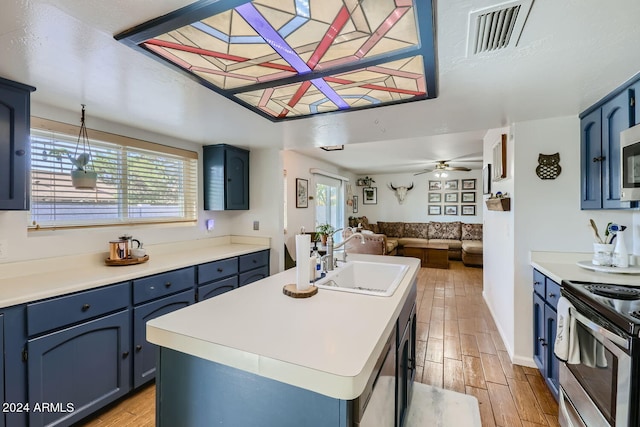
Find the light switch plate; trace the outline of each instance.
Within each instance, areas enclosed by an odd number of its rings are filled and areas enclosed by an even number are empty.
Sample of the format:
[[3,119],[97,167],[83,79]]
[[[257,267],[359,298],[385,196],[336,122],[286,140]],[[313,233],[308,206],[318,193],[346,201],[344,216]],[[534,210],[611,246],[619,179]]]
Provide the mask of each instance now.
[[206,230],[208,231],[212,231],[214,228],[215,224],[214,219],[207,219],[206,222]]
[[259,230],[259,221],[253,221],[253,230]]

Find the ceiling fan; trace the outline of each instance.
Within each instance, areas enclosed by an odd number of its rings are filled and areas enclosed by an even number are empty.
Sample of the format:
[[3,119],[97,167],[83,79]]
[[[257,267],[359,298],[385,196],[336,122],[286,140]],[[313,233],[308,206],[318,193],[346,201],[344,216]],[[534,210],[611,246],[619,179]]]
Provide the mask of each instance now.
[[[423,171],[414,174],[414,176],[420,175],[426,173],[435,172],[440,176],[447,177],[446,171],[471,171],[471,169],[467,167],[461,166],[452,166],[447,162],[451,162],[453,160],[440,160],[435,162],[435,165],[433,169],[427,169]],[[482,162],[482,160],[464,160],[464,162]]]

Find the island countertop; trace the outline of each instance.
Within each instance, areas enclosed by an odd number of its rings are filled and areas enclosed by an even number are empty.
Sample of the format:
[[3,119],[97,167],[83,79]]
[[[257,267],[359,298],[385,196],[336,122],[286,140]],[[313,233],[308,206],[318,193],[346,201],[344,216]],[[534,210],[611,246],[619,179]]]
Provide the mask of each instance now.
[[401,310],[415,280],[421,263],[413,258],[352,254],[349,259],[409,265],[408,271],[392,296],[384,297],[321,289],[311,298],[295,299],[282,294],[282,286],[295,282],[296,272],[294,268],[152,320],[147,323],[147,340],[158,345],[313,391],[338,399],[353,400],[361,394]]

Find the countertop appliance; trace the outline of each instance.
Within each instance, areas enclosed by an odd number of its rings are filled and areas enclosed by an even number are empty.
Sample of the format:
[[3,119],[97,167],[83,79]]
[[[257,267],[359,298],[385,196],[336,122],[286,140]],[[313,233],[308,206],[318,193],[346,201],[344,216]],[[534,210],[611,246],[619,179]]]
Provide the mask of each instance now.
[[[639,408],[640,400],[640,287],[603,283],[595,283],[563,280],[561,294],[575,306],[571,314],[575,317],[581,352],[581,364],[560,363],[560,410],[559,419],[561,426],[609,427],[640,426]],[[583,349],[590,357],[583,356]]]
[[626,201],[636,201],[640,200],[640,124],[628,129],[620,133],[621,191],[621,200]]

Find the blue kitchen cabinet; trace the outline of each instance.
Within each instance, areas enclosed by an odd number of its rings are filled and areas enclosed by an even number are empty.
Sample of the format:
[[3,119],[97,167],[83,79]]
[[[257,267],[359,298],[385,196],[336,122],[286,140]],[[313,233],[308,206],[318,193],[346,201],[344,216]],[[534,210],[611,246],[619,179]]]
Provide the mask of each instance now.
[[249,151],[236,147],[224,144],[203,146],[204,210],[249,210]]
[[195,291],[191,289],[177,294],[166,297],[134,307],[133,324],[134,351],[133,370],[133,387],[136,388],[155,378],[156,364],[156,345],[149,343],[146,339],[146,322],[160,316],[185,307],[195,302]]
[[250,254],[239,256],[239,286],[244,286],[250,283],[260,280],[269,276],[269,268],[270,250],[265,250]]
[[29,165],[30,151],[29,147],[30,123],[30,94],[36,88],[0,78],[0,210],[29,210]]
[[620,132],[632,126],[634,115],[634,93],[631,86],[627,85],[608,97],[603,101],[580,115],[581,125],[581,209],[626,209],[636,207],[636,202],[620,202],[621,184],[620,145]]
[[234,274],[234,276],[212,282],[198,287],[198,294],[197,298],[199,302],[222,294],[232,290],[238,288],[238,276]]
[[640,81],[635,83],[631,86],[632,96],[630,103],[633,110],[633,124],[636,125],[640,124]]
[[[3,355],[0,359],[1,363],[0,374],[0,402],[4,403],[8,401],[5,400],[5,396],[4,383],[5,385],[4,376],[4,372],[5,368],[4,357],[4,316],[0,314],[0,355]],[[5,421],[4,410],[0,415],[0,427],[5,427]]]
[[[128,309],[114,313],[72,326],[29,340],[27,344],[28,386],[29,403],[32,409],[29,413],[29,426],[70,425],[129,392],[130,386],[131,359],[130,354],[130,314]],[[39,411],[35,410],[36,406],[46,403],[55,405],[55,410]]]
[[557,304],[560,297],[560,285],[540,272],[534,269],[533,274],[533,358],[541,373],[547,385],[556,399],[558,399],[559,387],[559,362],[554,353],[554,349],[557,325]]

